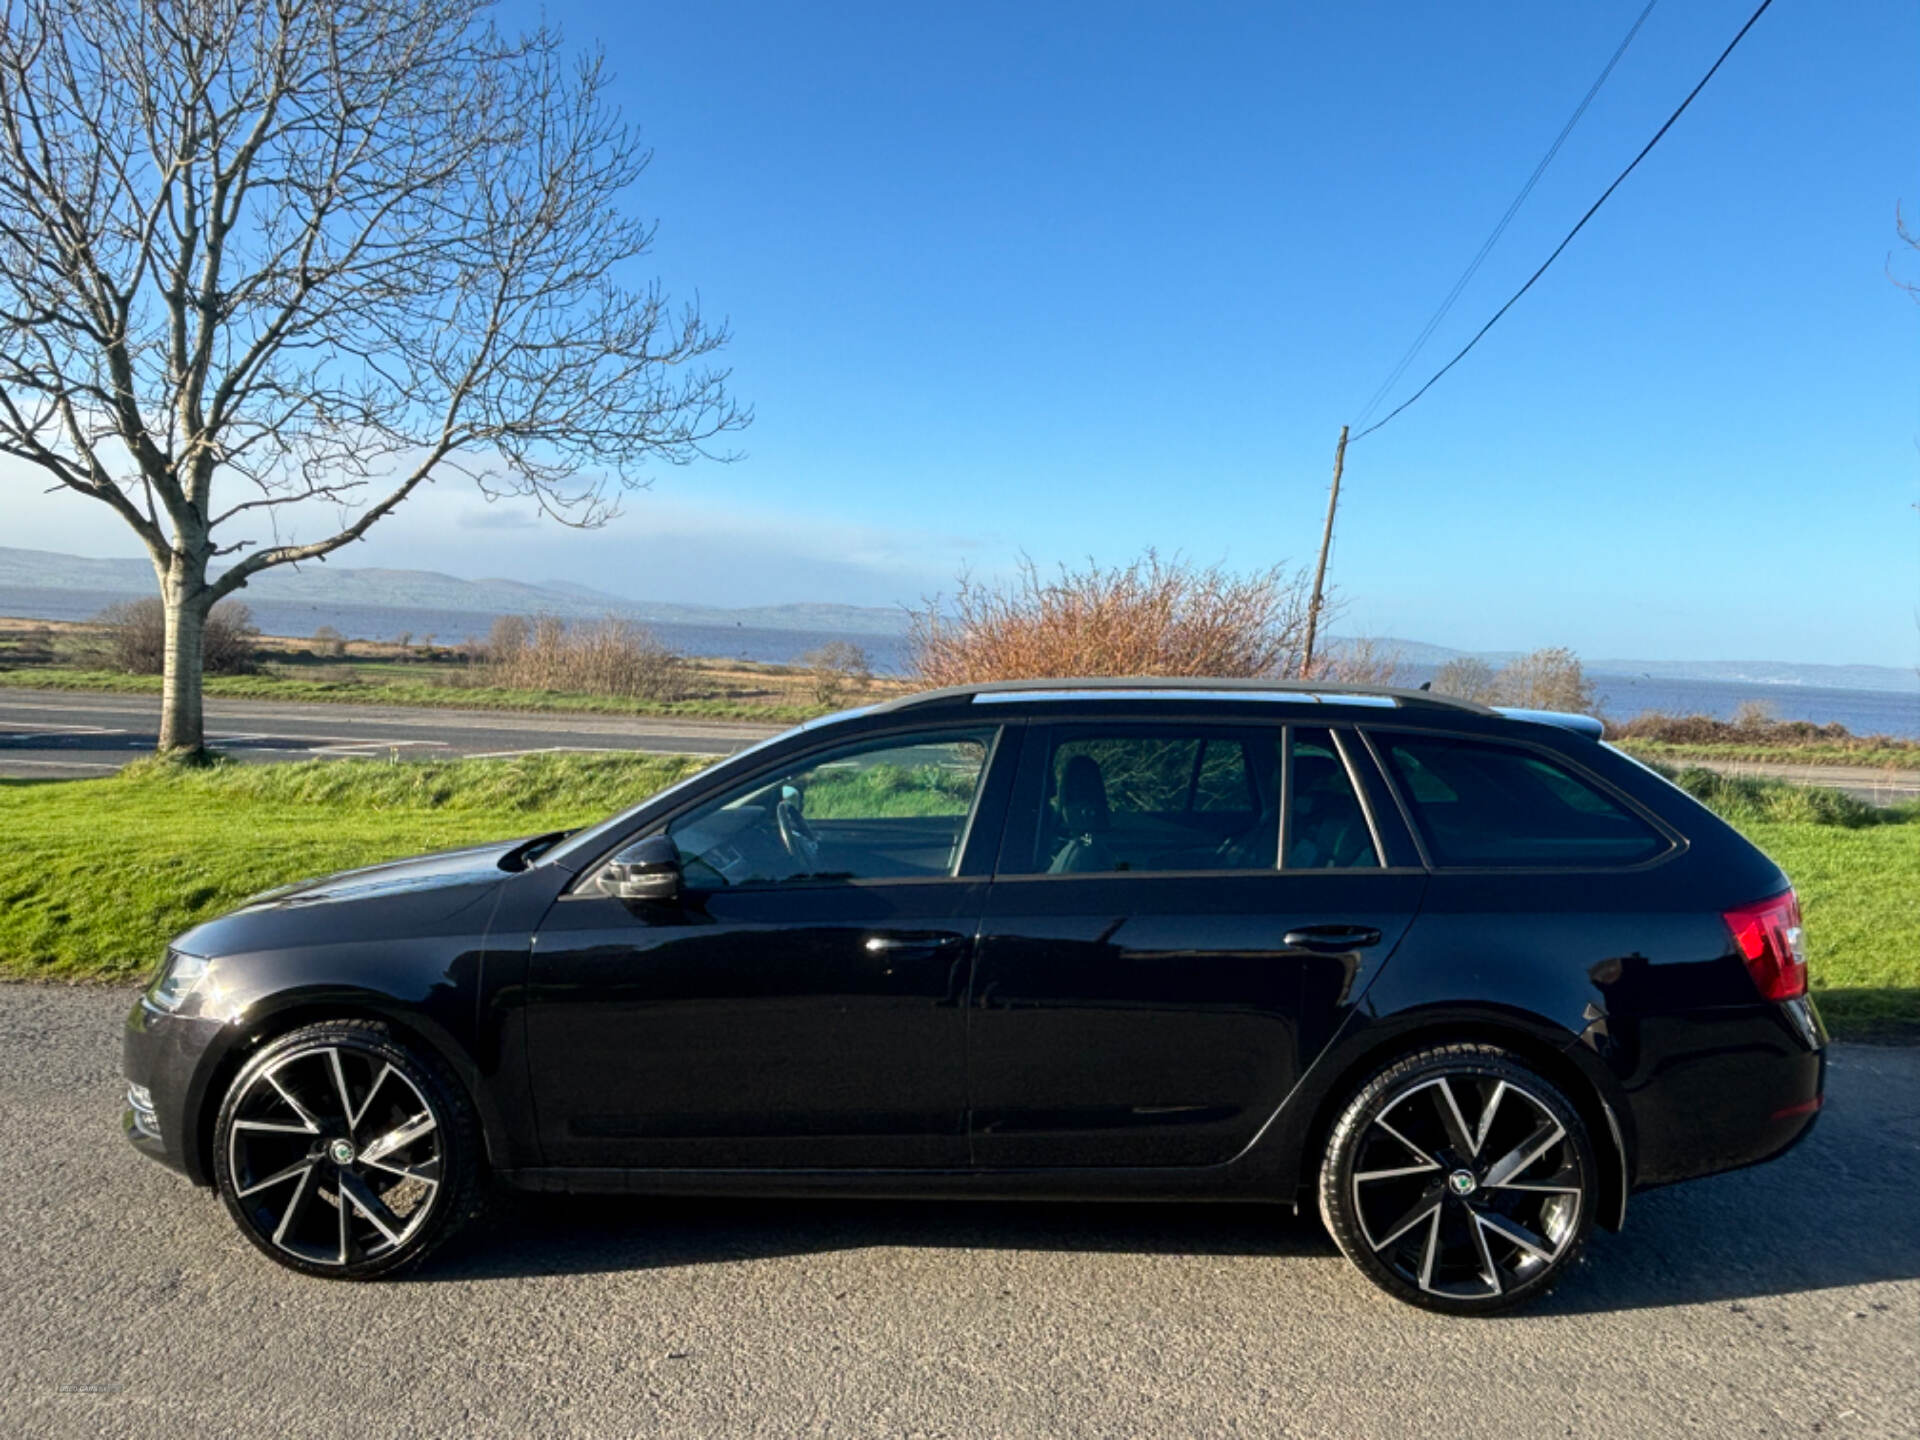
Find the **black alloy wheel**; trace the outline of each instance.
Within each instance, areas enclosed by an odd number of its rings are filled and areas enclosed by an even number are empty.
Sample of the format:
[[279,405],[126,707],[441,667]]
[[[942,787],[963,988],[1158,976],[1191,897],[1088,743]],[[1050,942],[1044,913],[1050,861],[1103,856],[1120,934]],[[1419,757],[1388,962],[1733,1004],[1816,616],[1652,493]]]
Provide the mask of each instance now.
[[269,1044],[239,1072],[221,1105],[215,1136],[215,1179],[229,1211],[251,1241],[274,1260],[304,1273],[339,1278],[373,1278],[415,1264],[467,1220],[476,1202],[480,1150],[477,1124],[464,1090],[435,1057],[416,1053],[375,1023],[341,1021],[305,1027]]
[[1361,1087],[1335,1125],[1322,1167],[1319,1199],[1324,1222],[1343,1252],[1383,1290],[1418,1305],[1455,1314],[1491,1314],[1536,1299],[1576,1262],[1591,1228],[1598,1172],[1586,1126],[1561,1091],[1509,1053],[1487,1046],[1451,1045],[1400,1059]]

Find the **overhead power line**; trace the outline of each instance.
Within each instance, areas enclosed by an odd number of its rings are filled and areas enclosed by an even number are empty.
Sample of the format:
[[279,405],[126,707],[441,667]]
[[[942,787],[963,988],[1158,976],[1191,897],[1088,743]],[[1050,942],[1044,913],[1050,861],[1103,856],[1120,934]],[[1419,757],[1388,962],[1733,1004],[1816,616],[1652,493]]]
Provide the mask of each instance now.
[[1651,152],[1711,80],[1774,0],[1763,0],[1690,92],[1634,158],[1619,174],[1528,279],[1492,316],[1463,347],[1410,396],[1381,419],[1352,437],[1354,441],[1362,439],[1383,427],[1423,396],[1441,378],[1464,358],[1508,311],[1529,291],[1625,180]]
[[1658,0],[1649,1],[1504,213],[1444,299],[1390,373],[1371,396],[1353,423],[1363,426],[1401,378],[1464,291],[1547,170],[1643,26]]

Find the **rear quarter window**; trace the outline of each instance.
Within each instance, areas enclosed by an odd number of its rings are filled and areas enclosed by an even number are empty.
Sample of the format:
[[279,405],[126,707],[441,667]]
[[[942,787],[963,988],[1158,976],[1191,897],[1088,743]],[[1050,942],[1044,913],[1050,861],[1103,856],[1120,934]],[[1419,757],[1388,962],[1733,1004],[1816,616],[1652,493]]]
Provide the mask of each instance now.
[[1436,866],[1462,868],[1614,868],[1644,863],[1671,848],[1667,837],[1594,785],[1539,752],[1495,743],[1447,737],[1389,733],[1374,736]]

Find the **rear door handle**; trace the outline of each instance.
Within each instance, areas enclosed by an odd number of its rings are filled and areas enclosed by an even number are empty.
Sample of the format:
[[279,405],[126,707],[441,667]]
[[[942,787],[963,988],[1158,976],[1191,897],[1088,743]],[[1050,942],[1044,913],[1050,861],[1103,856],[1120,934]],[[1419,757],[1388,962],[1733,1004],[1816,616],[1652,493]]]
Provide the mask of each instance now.
[[1286,947],[1319,953],[1338,954],[1375,946],[1382,942],[1382,932],[1376,928],[1362,926],[1329,924],[1303,927],[1291,930],[1284,935],[1282,942]]

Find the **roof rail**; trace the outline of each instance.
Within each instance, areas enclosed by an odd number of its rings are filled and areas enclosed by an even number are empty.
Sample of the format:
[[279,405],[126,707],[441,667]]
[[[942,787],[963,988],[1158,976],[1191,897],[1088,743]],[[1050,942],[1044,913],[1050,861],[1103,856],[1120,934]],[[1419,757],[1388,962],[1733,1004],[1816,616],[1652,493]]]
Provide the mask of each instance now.
[[1132,677],[1050,677],[982,682],[913,693],[875,705],[874,710],[888,712],[965,699],[978,703],[1019,700],[1132,699],[1145,697],[1297,700],[1304,703],[1350,704],[1453,709],[1488,715],[1495,712],[1475,702],[1425,691],[1390,687],[1288,680],[1161,676]]
[[1508,718],[1551,725],[1597,740],[1605,736],[1605,724],[1600,719],[1584,714],[1508,706],[1494,706],[1495,712]]

